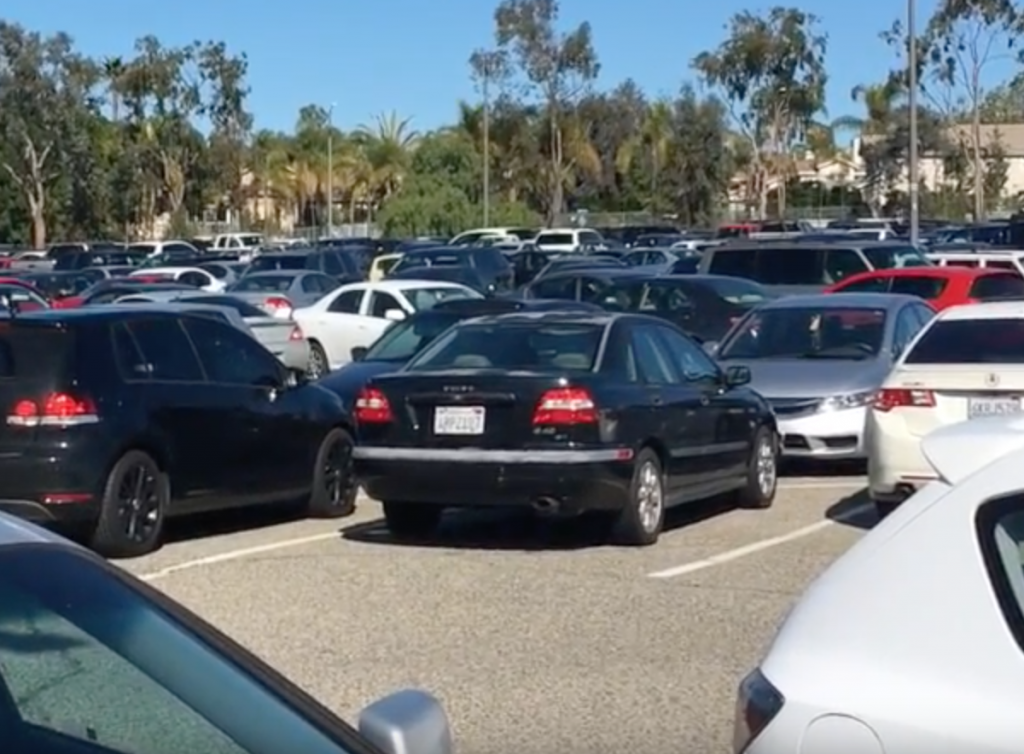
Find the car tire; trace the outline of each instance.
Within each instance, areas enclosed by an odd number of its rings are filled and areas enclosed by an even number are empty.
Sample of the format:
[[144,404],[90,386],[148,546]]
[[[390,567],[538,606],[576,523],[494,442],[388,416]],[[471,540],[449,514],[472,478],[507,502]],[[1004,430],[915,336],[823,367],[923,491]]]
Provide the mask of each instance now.
[[878,520],[882,520],[894,512],[899,505],[899,503],[890,501],[874,500],[873,503]]
[[89,542],[91,548],[102,555],[113,558],[136,557],[152,552],[160,547],[165,519],[170,501],[170,484],[167,476],[151,456],[140,450],[130,450],[118,459],[109,473],[104,487],[99,518]]
[[762,426],[754,435],[744,486],[737,492],[737,502],[739,507],[749,509],[765,509],[771,507],[776,495],[778,483],[778,467],[779,457],[776,433],[768,427]]
[[435,533],[440,523],[443,512],[443,507],[438,505],[413,503],[394,501],[384,501],[382,505],[385,521],[391,534],[400,539],[422,539]]
[[627,546],[648,546],[657,542],[664,524],[665,514],[665,480],[661,462],[656,452],[650,448],[644,448],[637,455],[634,462],[633,476],[630,485],[628,503],[617,516],[612,527],[611,538],[614,543]]
[[323,346],[315,340],[309,341],[309,361],[307,371],[307,375],[310,380],[316,380],[325,376],[330,373],[330,364]]
[[311,493],[307,507],[308,513],[311,517],[327,519],[344,517],[353,513],[358,489],[353,470],[353,457],[354,441],[350,433],[341,428],[333,428],[322,440],[317,453],[313,472]]

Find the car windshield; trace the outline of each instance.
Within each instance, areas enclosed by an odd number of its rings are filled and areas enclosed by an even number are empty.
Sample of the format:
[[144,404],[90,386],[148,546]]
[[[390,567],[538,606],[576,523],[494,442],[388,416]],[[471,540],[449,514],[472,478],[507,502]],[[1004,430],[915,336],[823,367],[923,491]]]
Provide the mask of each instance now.
[[306,255],[301,255],[265,254],[253,260],[250,265],[250,271],[255,272],[260,271],[283,270],[299,270],[306,269],[307,265],[307,259]]
[[285,276],[262,275],[258,276],[246,276],[230,286],[228,290],[234,292],[287,292],[292,286],[295,279],[291,276]]
[[906,245],[893,245],[895,246],[876,247],[863,249],[863,253],[874,269],[883,269],[927,266],[931,266],[932,262],[914,246]]
[[184,752],[210,754],[277,754],[288,751],[316,754],[338,753],[338,745],[296,713],[265,681],[258,681],[226,650],[209,642],[190,624],[183,621],[168,606],[159,604],[95,559],[64,546],[0,547],[0,701],[4,751],[13,754],[53,754],[57,752]]
[[862,308],[780,307],[757,311],[743,321],[738,330],[720,349],[719,359],[824,359],[861,360],[873,357],[879,353],[884,336],[886,313],[884,309]]
[[416,312],[429,309],[441,302],[452,300],[477,299],[482,298],[481,294],[464,287],[447,287],[408,289],[402,292]]
[[589,371],[593,369],[604,330],[604,325],[588,324],[562,324],[516,321],[512,320],[493,324],[466,324],[455,328],[420,354],[408,367],[411,371],[429,371],[451,369],[472,369],[489,368],[507,370],[552,371]]
[[391,327],[368,349],[364,361],[379,361],[395,363],[404,363],[420,352],[428,345],[452,325],[461,320],[461,316],[448,312],[427,312],[397,323]]
[[927,329],[905,358],[904,363],[911,364],[1024,364],[1024,319],[1012,318],[985,319],[940,319]]
[[652,283],[635,282],[610,286],[600,298],[603,306],[622,311],[632,311],[648,313],[668,313],[692,308],[692,301],[681,286],[670,283]]
[[721,277],[723,278],[709,278],[702,280],[701,284],[711,289],[722,299],[732,304],[749,305],[761,303],[771,298],[765,289],[751,281],[735,278]]

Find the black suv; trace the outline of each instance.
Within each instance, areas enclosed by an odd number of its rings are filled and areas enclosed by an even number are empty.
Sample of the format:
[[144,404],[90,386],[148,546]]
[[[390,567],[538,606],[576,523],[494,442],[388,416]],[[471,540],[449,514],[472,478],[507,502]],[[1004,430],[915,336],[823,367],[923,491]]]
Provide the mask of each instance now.
[[95,549],[108,556],[136,556],[158,548],[164,523],[169,516],[306,497],[310,515],[335,518],[353,510],[355,490],[349,474],[352,442],[347,415],[338,396],[287,371],[271,353],[244,332],[207,316],[133,307],[91,307],[26,314],[0,322],[0,402],[7,416],[0,433],[0,508],[38,522],[81,529]]
[[282,270],[310,270],[320,272],[338,280],[340,285],[364,280],[358,261],[348,252],[335,248],[317,248],[297,250],[264,252],[251,261],[246,273]]
[[460,266],[472,268],[476,271],[488,293],[506,293],[514,290],[514,270],[505,257],[498,249],[491,247],[434,247],[406,252],[390,272],[390,276],[400,276],[405,279],[409,279],[408,270],[419,267],[442,266]]

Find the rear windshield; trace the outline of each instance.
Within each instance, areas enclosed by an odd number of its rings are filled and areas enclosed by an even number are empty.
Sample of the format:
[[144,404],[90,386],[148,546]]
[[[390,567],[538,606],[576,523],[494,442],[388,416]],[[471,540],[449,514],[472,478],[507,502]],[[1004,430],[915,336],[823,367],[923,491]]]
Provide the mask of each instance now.
[[555,245],[573,245],[575,241],[573,235],[569,234],[541,234],[536,237],[535,243],[538,245],[546,244]]
[[927,329],[905,358],[905,364],[1024,364],[1024,319],[1009,318],[1005,319],[984,318],[973,320],[939,320]]
[[498,324],[469,324],[458,327],[426,349],[408,368],[414,371],[426,371],[450,369],[488,369],[543,371],[589,371],[593,369],[604,330],[602,325],[580,324],[562,324],[505,321]]
[[999,274],[981,277],[974,281],[968,295],[971,298],[983,300],[1024,296],[1024,278],[1014,275]]
[[536,229],[522,228],[513,228],[508,230],[508,234],[522,240],[531,240],[536,236],[538,232]]
[[292,287],[294,279],[292,276],[272,276],[271,275],[254,277],[246,276],[241,279],[230,287],[230,290],[238,292],[286,292]]
[[58,374],[66,365],[72,338],[68,331],[54,327],[27,326],[23,324],[13,324],[8,321],[0,323],[0,379],[49,379]]
[[307,257],[304,255],[284,255],[270,254],[261,256],[252,261],[249,268],[251,272],[278,270],[299,270],[306,269],[307,263]]
[[267,315],[264,311],[242,300],[229,296],[206,296],[196,297],[192,296],[181,300],[186,303],[220,306],[233,309],[241,316],[246,318],[253,317],[265,318]]
[[461,315],[449,312],[429,312],[398,323],[389,328],[369,349],[364,360],[404,363],[413,357],[452,325],[463,319]]

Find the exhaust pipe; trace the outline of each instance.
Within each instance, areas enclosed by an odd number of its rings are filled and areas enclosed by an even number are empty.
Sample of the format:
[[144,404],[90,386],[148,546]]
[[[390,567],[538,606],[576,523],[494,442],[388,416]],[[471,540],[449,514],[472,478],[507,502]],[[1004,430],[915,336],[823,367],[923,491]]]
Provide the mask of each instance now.
[[534,511],[539,514],[544,515],[556,515],[561,507],[560,501],[552,497],[541,497],[534,501],[532,505]]

